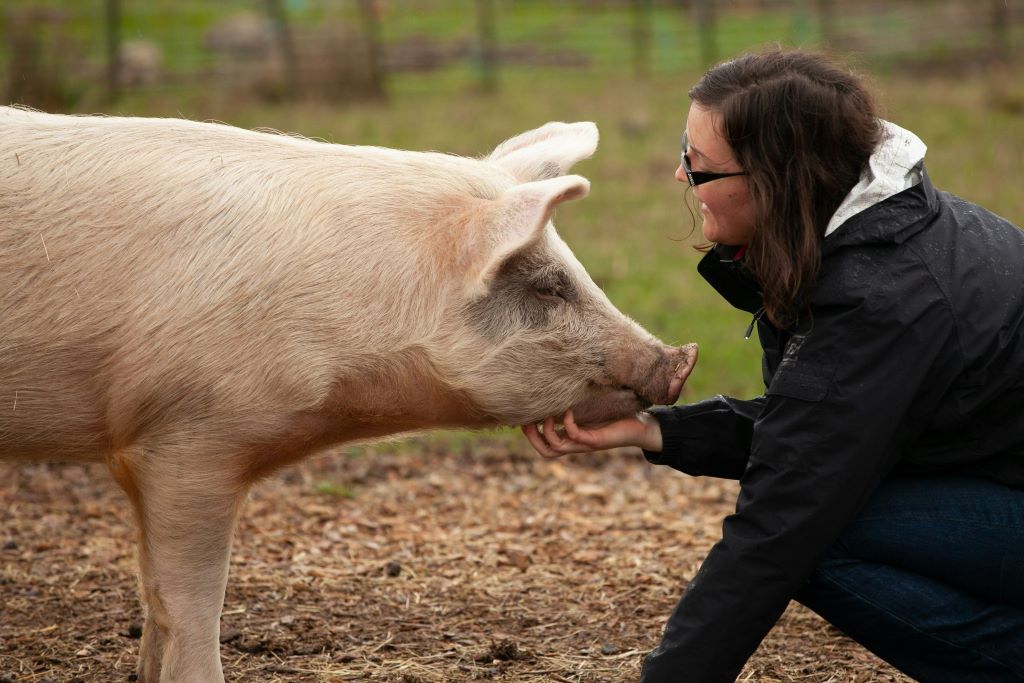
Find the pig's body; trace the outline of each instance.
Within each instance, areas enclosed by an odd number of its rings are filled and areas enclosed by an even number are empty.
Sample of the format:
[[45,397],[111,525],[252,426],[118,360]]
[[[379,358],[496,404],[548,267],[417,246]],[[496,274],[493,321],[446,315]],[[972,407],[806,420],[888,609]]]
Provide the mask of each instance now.
[[596,130],[589,124],[553,124],[506,142],[486,160],[338,145],[188,121],[57,116],[0,107],[0,457],[105,460],[133,503],[139,521],[142,586],[147,609],[139,672],[142,681],[220,681],[218,627],[233,525],[249,484],[267,472],[328,445],[432,427],[522,424],[572,408],[594,421],[624,415],[652,402],[674,402],[686,353],[663,346],[613,309],[554,232],[548,220],[557,203],[586,194],[586,180],[563,173],[596,147]]

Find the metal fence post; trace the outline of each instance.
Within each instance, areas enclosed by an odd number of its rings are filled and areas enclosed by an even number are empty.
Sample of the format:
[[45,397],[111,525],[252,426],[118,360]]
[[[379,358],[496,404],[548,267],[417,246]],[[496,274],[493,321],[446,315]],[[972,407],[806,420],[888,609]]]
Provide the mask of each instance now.
[[120,93],[121,58],[120,54],[121,32],[121,13],[120,0],[105,0],[106,46],[107,68],[106,74],[107,96],[108,103],[116,100]]
[[715,0],[696,0],[697,27],[699,34],[700,58],[703,66],[707,68],[713,65],[717,60],[717,44],[715,10]]
[[374,97],[385,98],[387,94],[384,71],[385,67],[384,50],[381,35],[380,8],[376,0],[359,0],[358,4],[368,47],[368,61],[371,83],[371,93]]
[[992,32],[992,45],[996,58],[1000,60],[1008,60],[1011,52],[1010,31],[1010,12],[1008,0],[991,0],[991,8],[990,24]]
[[652,13],[652,0],[632,0],[633,16],[633,59],[634,73],[637,78],[645,78],[651,73]]
[[793,0],[793,40],[796,45],[800,46],[804,46],[811,40],[811,30],[808,4],[808,0]]
[[835,40],[836,33],[835,26],[835,5],[834,0],[817,0],[817,7],[819,19],[819,32],[823,43],[830,44]]
[[275,40],[283,62],[285,78],[285,91],[288,96],[294,97],[300,90],[298,62],[293,42],[291,30],[286,11],[281,0],[267,0],[267,8],[274,31]]
[[481,86],[485,92],[495,92],[498,87],[498,73],[497,31],[494,0],[476,0],[479,41],[479,59]]

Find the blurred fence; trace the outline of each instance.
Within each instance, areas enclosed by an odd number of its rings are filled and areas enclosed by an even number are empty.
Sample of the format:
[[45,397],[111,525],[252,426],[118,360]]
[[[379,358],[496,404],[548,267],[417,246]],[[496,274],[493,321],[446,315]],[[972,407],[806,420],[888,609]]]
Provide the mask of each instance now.
[[1018,0],[384,0],[6,0],[0,14],[0,93],[3,99],[51,110],[93,106],[139,92],[209,89],[234,97],[273,100],[301,97],[335,100],[386,97],[392,88],[500,88],[506,74],[558,69],[647,76],[696,69],[736,53],[770,43],[827,46],[877,64],[895,64],[942,69],[1014,60],[1024,40],[1024,2]]

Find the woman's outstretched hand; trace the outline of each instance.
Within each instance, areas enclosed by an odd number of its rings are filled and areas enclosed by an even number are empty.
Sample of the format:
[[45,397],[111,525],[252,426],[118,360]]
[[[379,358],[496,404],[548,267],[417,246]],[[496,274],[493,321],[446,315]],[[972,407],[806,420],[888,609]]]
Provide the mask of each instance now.
[[582,453],[619,447],[634,446],[650,451],[660,451],[662,447],[662,438],[660,426],[656,418],[644,412],[597,427],[585,428],[576,425],[571,409],[563,417],[564,432],[557,430],[554,417],[548,417],[543,423],[543,428],[539,429],[537,424],[529,424],[522,427],[523,432],[533,447],[545,458],[555,458],[571,453]]

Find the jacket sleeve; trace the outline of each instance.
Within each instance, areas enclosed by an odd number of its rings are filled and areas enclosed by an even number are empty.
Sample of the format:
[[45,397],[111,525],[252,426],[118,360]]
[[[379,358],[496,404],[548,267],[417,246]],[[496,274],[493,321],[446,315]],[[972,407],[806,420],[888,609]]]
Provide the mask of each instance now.
[[742,400],[721,396],[715,397],[690,405],[656,408],[649,411],[658,421],[661,428],[663,446],[660,452],[644,451],[645,457],[653,464],[665,465],[694,476],[709,476],[739,480],[746,467],[750,452],[754,421],[764,406],[765,398],[761,397],[751,400]]
[[826,551],[901,455],[901,446],[919,434],[926,416],[948,386],[949,367],[956,344],[952,315],[933,282],[918,282],[915,296],[902,298],[883,291],[815,311],[812,330],[791,339],[752,428],[750,457],[740,479],[740,492],[735,513],[724,519],[722,539],[711,550],[669,619],[660,644],[645,661],[643,683],[733,681]]

